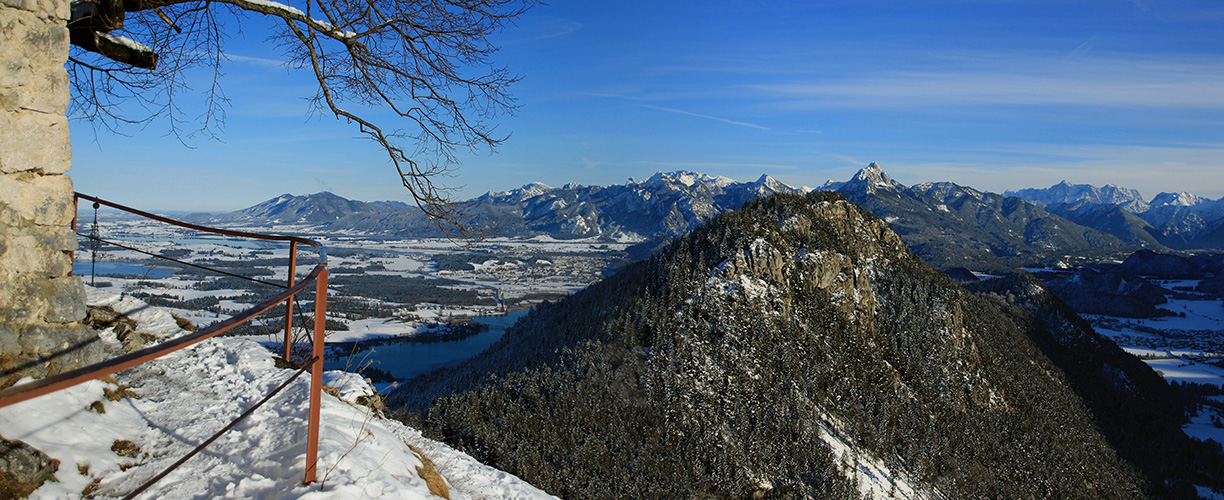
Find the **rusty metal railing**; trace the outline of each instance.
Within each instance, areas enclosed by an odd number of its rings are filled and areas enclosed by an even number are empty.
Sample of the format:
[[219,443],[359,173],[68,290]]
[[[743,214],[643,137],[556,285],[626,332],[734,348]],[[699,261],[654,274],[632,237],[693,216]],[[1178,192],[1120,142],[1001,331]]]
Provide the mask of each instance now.
[[[103,205],[146,218],[187,229],[229,236],[290,243],[289,282],[284,291],[230,318],[195,332],[175,338],[147,348],[78,369],[0,390],[0,407],[4,407],[121,371],[198,343],[221,334],[284,302],[286,306],[284,353],[286,359],[290,359],[292,347],[291,319],[294,296],[314,283],[315,289],[312,357],[307,364],[311,373],[306,462],[304,484],[316,481],[325,321],[328,273],[326,266],[326,252],[317,242],[301,237],[262,234],[213,228],[179,221],[128,207],[80,193],[75,193],[74,205],[81,199],[91,200],[96,206]],[[319,261],[313,270],[301,281],[294,283],[297,247],[299,243],[313,247],[318,251]],[[170,468],[175,468],[222,433],[218,433]],[[261,401],[220,432],[227,430],[252,412]],[[166,473],[164,472],[128,496],[134,496]],[[71,227],[76,230],[77,222],[75,214]],[[265,401],[281,388],[265,397]]]

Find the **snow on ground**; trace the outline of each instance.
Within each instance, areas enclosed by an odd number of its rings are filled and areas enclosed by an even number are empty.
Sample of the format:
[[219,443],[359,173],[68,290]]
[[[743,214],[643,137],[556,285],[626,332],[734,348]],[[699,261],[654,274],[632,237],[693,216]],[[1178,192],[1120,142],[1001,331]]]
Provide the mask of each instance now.
[[345,331],[327,331],[326,343],[336,343],[414,335],[422,329],[422,325],[414,322],[406,323],[394,318],[371,318],[360,320],[353,320],[348,322],[349,330]]
[[1195,487],[1200,498],[1208,500],[1224,500],[1224,493],[1219,493],[1214,491],[1207,487],[1201,486],[1195,486]]
[[1204,441],[1210,439],[1222,444],[1224,444],[1224,427],[1218,427],[1214,424],[1219,421],[1224,426],[1224,409],[1217,408],[1204,405],[1200,405],[1198,409],[1199,411],[1183,429],[1189,436]]
[[164,310],[150,306],[144,302],[129,296],[119,295],[85,286],[87,305],[98,307],[107,307],[127,316],[136,322],[135,332],[152,334],[159,337],[174,336],[184,333],[172,315]]
[[[112,383],[97,380],[0,409],[0,426],[6,439],[22,440],[61,461],[55,482],[44,483],[30,498],[45,499],[79,498],[89,489],[96,498],[122,496],[167,467],[285,381],[295,370],[276,368],[270,351],[246,339],[216,338],[117,374],[117,382],[131,386],[126,391]],[[373,391],[359,376],[331,370],[324,375],[344,399],[323,395],[317,484],[303,485],[309,374],[303,374],[248,418],[145,492],[142,498],[306,498],[313,499],[388,498],[400,499],[433,498],[420,470],[426,470],[422,456],[431,460],[449,484],[451,499],[503,498],[527,500],[553,498],[513,476],[490,468],[442,444],[421,437],[420,433],[398,422],[379,418],[368,408],[353,403],[357,397]],[[145,322],[138,329],[177,329],[167,333],[182,334],[168,314],[130,299],[91,289],[88,293],[91,303],[105,303]],[[122,394],[111,402],[105,390]]]
[[[1138,357],[1170,383],[1192,383],[1224,387],[1224,368],[1203,361],[1214,362],[1219,359],[1219,334],[1224,328],[1224,310],[1218,300],[1195,300],[1182,298],[1174,299],[1159,307],[1175,312],[1180,316],[1145,319],[1119,318],[1091,315],[1083,315],[1094,323],[1097,332],[1114,340],[1126,351]],[[1224,403],[1224,397],[1212,395],[1211,400],[1199,405],[1190,422],[1181,427],[1188,436],[1202,441],[1211,440],[1224,444],[1224,429],[1215,425],[1224,419],[1224,410],[1211,406],[1212,403]],[[1168,290],[1191,288],[1198,282],[1185,280],[1154,281]],[[1200,497],[1224,499],[1224,495],[1196,485]]]
[[1165,317],[1143,320],[1147,325],[1155,328],[1187,330],[1217,330],[1224,329],[1224,308],[1219,301],[1209,300],[1170,299],[1167,303],[1157,307],[1176,313],[1184,313],[1186,317]]
[[830,415],[825,415],[820,425],[821,438],[824,443],[829,446],[837,462],[843,464],[842,474],[857,481],[859,490],[866,498],[881,499],[915,500],[919,499],[942,498],[939,494],[916,490],[904,473],[895,473],[882,463],[856,451],[853,446],[841,437],[835,429],[840,428]]
[[1219,386],[1224,387],[1224,369],[1213,365],[1188,359],[1182,356],[1194,353],[1193,351],[1161,350],[1131,347],[1124,347],[1124,350],[1138,357],[1159,373],[1167,382],[1186,382]]

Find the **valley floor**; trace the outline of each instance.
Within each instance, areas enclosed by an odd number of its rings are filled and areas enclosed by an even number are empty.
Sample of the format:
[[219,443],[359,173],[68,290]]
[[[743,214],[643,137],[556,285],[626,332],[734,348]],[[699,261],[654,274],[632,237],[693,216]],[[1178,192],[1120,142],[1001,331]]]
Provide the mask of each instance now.
[[[1216,387],[1224,394],[1224,304],[1214,298],[1174,298],[1160,308],[1184,315],[1145,319],[1123,318],[1092,315],[1084,315],[1091,322],[1098,333],[1111,339],[1126,351],[1138,357],[1170,383],[1177,384],[1185,383]],[[1224,444],[1224,395],[1205,396],[1196,416],[1182,429],[1191,437],[1205,441],[1209,439]],[[1198,282],[1183,280],[1151,280],[1168,290],[1193,288]]]

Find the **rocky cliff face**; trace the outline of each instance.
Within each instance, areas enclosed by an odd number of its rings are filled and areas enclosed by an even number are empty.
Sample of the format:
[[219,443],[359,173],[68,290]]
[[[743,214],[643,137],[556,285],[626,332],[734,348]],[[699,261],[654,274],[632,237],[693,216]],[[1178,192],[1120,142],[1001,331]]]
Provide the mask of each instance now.
[[1113,451],[1056,365],[1041,353],[995,301],[970,293],[921,262],[885,223],[831,192],[758,198],[739,210],[723,213],[653,257],[561,302],[539,306],[491,349],[462,365],[407,384],[389,398],[407,416],[419,410],[429,428],[471,453],[561,496],[580,498],[661,497],[779,497],[853,498],[859,495],[964,498],[1128,498],[1142,496],[1142,481]]

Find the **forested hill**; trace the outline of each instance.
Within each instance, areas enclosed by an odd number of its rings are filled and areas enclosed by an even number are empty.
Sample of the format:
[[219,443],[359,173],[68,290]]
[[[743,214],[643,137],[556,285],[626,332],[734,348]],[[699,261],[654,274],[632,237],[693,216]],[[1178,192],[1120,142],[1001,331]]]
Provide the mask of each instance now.
[[861,494],[915,498],[1143,498],[1145,481],[1110,446],[1061,370],[1032,343],[997,296],[973,295],[919,260],[886,223],[831,192],[776,196],[750,201],[744,208],[721,214],[656,255],[560,302],[538,306],[489,350],[460,366],[409,382],[389,397],[405,419],[426,408],[425,425],[458,447],[555,494],[571,498],[856,498]]

